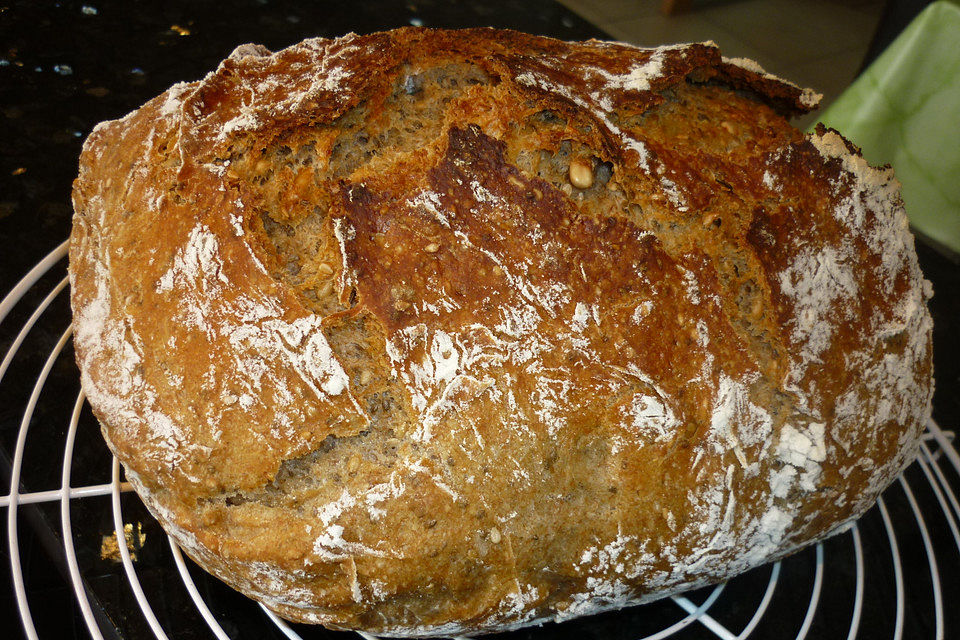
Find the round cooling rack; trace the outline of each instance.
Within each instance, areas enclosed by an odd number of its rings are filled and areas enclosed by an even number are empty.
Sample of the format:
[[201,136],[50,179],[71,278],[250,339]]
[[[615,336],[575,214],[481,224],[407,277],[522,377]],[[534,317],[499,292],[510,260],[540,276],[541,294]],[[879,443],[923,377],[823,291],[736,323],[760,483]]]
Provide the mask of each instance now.
[[[122,479],[122,469],[104,445],[81,390],[72,352],[64,243],[36,265],[0,303],[0,346],[9,344],[0,366],[0,461],[9,472],[9,494],[1,497],[15,604],[26,638],[140,638],[297,639],[375,637],[287,623],[198,569],[163,532]],[[581,619],[489,637],[529,640],[599,638],[614,640],[784,638],[946,638],[960,634],[960,457],[952,444],[953,434],[930,422],[917,459],[882,496],[876,506],[847,531],[774,564],[762,567],[722,584],[640,606]]]

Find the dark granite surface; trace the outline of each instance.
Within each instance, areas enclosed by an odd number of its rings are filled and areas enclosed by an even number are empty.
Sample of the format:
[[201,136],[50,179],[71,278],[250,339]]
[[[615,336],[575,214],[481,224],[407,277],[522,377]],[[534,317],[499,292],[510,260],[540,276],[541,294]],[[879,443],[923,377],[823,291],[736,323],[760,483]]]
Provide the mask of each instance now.
[[[361,33],[410,24],[447,27],[486,26],[508,27],[568,39],[603,37],[596,28],[549,0],[508,0],[501,2],[293,2],[285,0],[249,0],[233,2],[14,2],[0,4],[0,295],[4,295],[27,270],[68,236],[71,212],[69,194],[83,137],[101,120],[120,117],[175,82],[200,78],[240,43],[260,42],[275,50],[310,36],[335,36],[351,31]],[[89,638],[66,575],[57,502],[19,509],[20,549],[32,613],[41,638]],[[106,637],[152,638],[119,565],[100,559],[100,539],[113,530],[109,497],[73,500],[72,521],[78,560],[92,608]],[[960,425],[960,331],[960,270],[955,263],[923,244],[918,246],[923,268],[934,283],[935,351],[939,384],[934,413],[945,427]],[[59,488],[64,436],[79,385],[69,345],[56,362],[33,419],[24,461],[22,491]],[[140,581],[170,638],[212,638],[183,587],[162,534],[133,495],[123,498],[125,522],[142,522],[147,535],[137,563]],[[66,296],[60,295],[23,348],[0,387],[0,478],[6,479],[24,404],[48,353],[70,321]],[[681,619],[681,610],[670,601],[510,635],[516,638],[640,638]],[[889,545],[876,508],[860,522],[871,580],[865,603],[864,633],[885,632],[893,622]],[[769,611],[756,631],[758,638],[801,625],[814,580],[814,552],[810,549],[786,561]],[[853,581],[852,538],[843,535],[827,543],[832,596],[820,602],[811,637],[831,637],[849,625]],[[198,588],[231,638],[272,638],[281,636],[249,601],[192,567]],[[711,610],[730,629],[740,629],[750,619],[768,583],[769,566],[732,581]],[[100,439],[95,421],[86,410],[81,416],[71,481],[75,487],[108,481],[110,457]],[[65,273],[62,261],[0,326],[0,353],[4,352],[29,312]],[[0,589],[0,636],[20,634],[9,576],[6,530],[3,526]],[[916,589],[930,588],[923,557],[901,540],[907,573]],[[929,606],[908,609],[910,630],[932,631]],[[912,516],[902,497],[888,500],[892,516],[909,523]],[[948,524],[931,519],[934,542],[949,548]],[[701,625],[692,625],[681,637],[716,638]],[[301,627],[304,638],[352,636]],[[937,509],[934,495],[917,491],[921,506]],[[941,577],[957,595],[960,570]],[[925,480],[915,467],[908,475],[913,487]],[[697,604],[709,594],[709,589],[689,596]],[[949,620],[959,627],[958,613],[950,609]]]

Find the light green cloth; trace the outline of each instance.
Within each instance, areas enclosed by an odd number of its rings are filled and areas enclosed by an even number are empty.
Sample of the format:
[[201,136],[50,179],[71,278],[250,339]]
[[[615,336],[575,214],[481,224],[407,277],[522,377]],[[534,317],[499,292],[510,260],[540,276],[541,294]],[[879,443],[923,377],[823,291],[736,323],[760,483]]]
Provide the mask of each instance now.
[[902,195],[911,224],[925,235],[960,253],[960,7],[941,0],[928,6],[883,53],[822,115],[821,122],[834,128],[862,148],[864,157],[873,165],[890,163],[903,186]]

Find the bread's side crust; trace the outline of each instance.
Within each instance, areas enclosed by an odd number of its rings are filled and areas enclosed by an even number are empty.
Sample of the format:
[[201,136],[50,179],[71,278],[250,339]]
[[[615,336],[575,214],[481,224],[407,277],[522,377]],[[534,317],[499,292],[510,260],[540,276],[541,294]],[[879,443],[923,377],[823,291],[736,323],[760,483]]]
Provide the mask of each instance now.
[[[510,32],[409,30],[307,42],[276,53],[243,46],[205,80],[173,88],[122,120],[100,125],[86,142],[75,189],[70,273],[81,381],[109,444],[152,513],[195,560],[225,581],[291,619],[393,635],[443,635],[504,629],[639,603],[728,577],[821,539],[864,512],[915,453],[932,394],[929,286],[921,277],[892,171],[872,168],[837,133],[825,130],[766,149],[729,186],[755,209],[724,221],[724,241],[688,231],[691,240],[652,231],[621,211],[602,219],[579,215],[575,201],[549,183],[512,165],[511,123],[536,106],[586,119],[591,131],[582,136],[644,206],[684,217],[714,205],[692,162],[676,149],[637,135],[685,80],[747,90],[783,114],[810,109],[814,96],[703,44],[645,50],[606,42],[567,43]],[[392,170],[341,181],[329,212],[330,231],[340,246],[340,296],[360,301],[348,311],[321,319],[275,273],[275,256],[255,211],[255,186],[231,176],[230,158],[240,149],[263,148],[290,131],[333,121],[383,89],[365,69],[432,64],[449,57],[471,60],[497,79],[502,113],[477,102],[446,126],[440,142]],[[223,497],[270,485],[286,461],[307,457],[335,438],[348,442],[376,425],[324,333],[360,315],[379,325],[392,376],[403,386],[410,429],[396,467],[360,461],[369,486],[306,505],[224,502]],[[739,328],[716,264],[732,238],[766,310],[754,320],[776,357],[765,358]],[[402,282],[414,298],[396,299],[395,282]]]

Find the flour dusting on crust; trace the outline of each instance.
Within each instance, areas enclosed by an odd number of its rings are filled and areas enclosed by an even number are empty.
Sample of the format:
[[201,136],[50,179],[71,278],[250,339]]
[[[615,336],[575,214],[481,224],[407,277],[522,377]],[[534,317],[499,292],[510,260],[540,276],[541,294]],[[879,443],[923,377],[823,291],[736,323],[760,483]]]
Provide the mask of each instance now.
[[[276,53],[244,44],[201,82],[181,83],[122,120],[99,125],[86,143],[76,188],[70,271],[77,357],[84,390],[134,488],[178,545],[220,578],[290,619],[393,636],[448,635],[511,629],[622,608],[728,578],[845,529],[913,457],[931,399],[929,285],[921,276],[893,171],[873,168],[839,134],[822,128],[808,137],[789,128],[779,115],[813,108],[821,96],[775,77],[750,60],[722,58],[713,42],[648,49],[613,43],[568,43],[488,29],[459,33],[412,29],[332,40],[313,39]],[[671,111],[727,91],[729,120],[705,119],[697,153],[673,128]],[[410,114],[431,100],[427,82],[446,90],[436,133],[425,126],[370,132],[402,102]],[[733,148],[756,121],[759,148]],[[390,147],[392,136],[418,136],[414,150]],[[590,168],[590,180],[573,182],[573,158]]]

